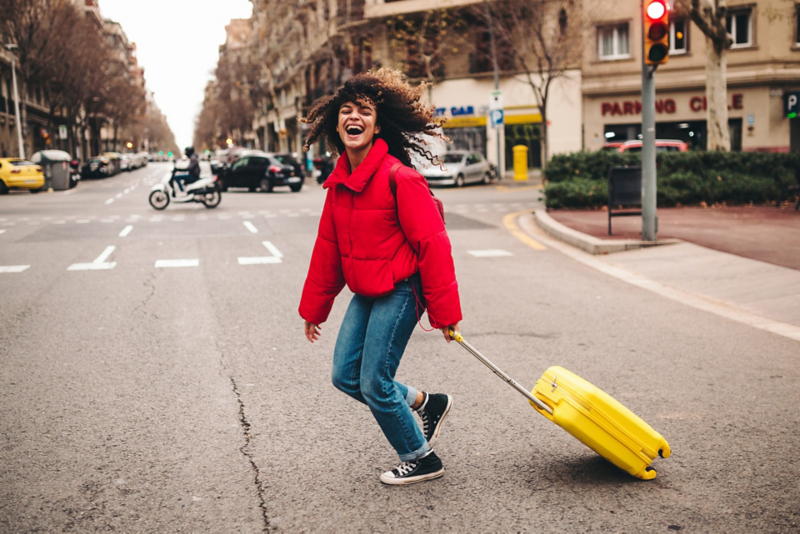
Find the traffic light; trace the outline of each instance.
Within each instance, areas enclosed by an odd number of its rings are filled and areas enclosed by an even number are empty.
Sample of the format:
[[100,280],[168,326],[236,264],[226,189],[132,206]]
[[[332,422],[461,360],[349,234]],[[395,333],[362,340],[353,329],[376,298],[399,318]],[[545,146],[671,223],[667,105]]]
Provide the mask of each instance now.
[[668,6],[666,0],[645,0],[643,17],[644,21],[644,54],[645,64],[650,65],[658,65],[667,63],[669,52],[669,19]]

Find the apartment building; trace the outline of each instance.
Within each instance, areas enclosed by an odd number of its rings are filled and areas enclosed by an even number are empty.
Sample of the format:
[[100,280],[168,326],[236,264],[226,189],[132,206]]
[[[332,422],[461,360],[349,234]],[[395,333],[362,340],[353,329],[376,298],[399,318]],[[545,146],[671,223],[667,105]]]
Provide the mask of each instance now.
[[[732,150],[780,152],[800,149],[800,119],[788,119],[783,108],[788,95],[800,89],[800,20],[798,16],[798,4],[781,0],[731,0],[728,4],[727,28],[733,39],[733,45],[727,52],[727,85],[730,135]],[[621,141],[638,138],[641,133],[641,3],[637,0],[602,0],[598,13],[606,13],[593,20],[593,37],[587,40],[582,68],[583,146],[589,150],[600,149],[606,141]],[[681,139],[698,148],[706,148],[706,40],[704,34],[686,17],[673,12],[670,23],[670,55],[668,63],[656,70],[656,138]]]
[[[420,20],[433,11],[449,11],[469,26],[457,42],[449,43],[436,62],[433,87],[428,96],[440,112],[451,115],[445,132],[452,141],[450,147],[478,151],[507,168],[511,165],[511,146],[525,143],[529,148],[529,166],[541,167],[541,115],[532,89],[522,75],[507,68],[510,61],[501,57],[497,88],[494,79],[494,67],[488,53],[490,38],[485,22],[468,14],[466,8],[483,5],[477,0],[295,0],[291,2],[255,0],[253,14],[254,37],[259,59],[265,67],[260,82],[266,94],[252,125],[262,146],[274,150],[298,152],[304,141],[305,129],[299,120],[318,97],[331,93],[350,76],[362,71],[383,66],[403,69],[414,82],[432,78],[417,65],[407,62],[407,50],[420,45],[405,39],[396,28],[399,20]],[[554,153],[574,151],[581,148],[581,66],[577,64],[554,83],[548,105],[550,152]],[[503,126],[493,128],[489,120],[491,93],[501,91],[505,117]],[[321,143],[312,149],[317,153],[326,150]]]

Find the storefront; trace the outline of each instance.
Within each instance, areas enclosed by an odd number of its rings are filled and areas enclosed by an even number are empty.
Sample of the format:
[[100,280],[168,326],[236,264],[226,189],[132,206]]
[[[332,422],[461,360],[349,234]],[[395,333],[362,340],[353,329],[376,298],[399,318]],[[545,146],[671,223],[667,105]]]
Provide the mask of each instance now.
[[[785,89],[780,87],[745,87],[728,87],[729,130],[732,150],[775,152],[787,152],[793,144],[790,140],[790,121],[786,119],[782,106]],[[590,150],[600,149],[605,142],[617,142],[641,138],[641,94],[586,94],[584,98],[585,129],[584,134],[584,147]],[[707,127],[706,123],[707,103],[703,87],[695,90],[681,91],[656,91],[656,139],[677,139],[687,142],[692,148],[705,149],[707,141]]]
[[[542,119],[530,85],[515,79],[502,79],[499,86],[503,96],[504,123],[502,128],[493,128],[488,120],[490,96],[494,90],[492,78],[466,78],[447,80],[434,86],[432,97],[437,106],[437,114],[451,116],[445,125],[445,133],[452,142],[447,146],[451,150],[467,150],[479,152],[492,162],[497,164],[498,156],[497,144],[499,135],[501,164],[506,169],[511,169],[513,165],[512,147],[518,145],[528,146],[528,168],[541,168],[541,127]],[[555,82],[551,91],[551,100],[548,104],[551,154],[580,151],[580,74],[576,72]]]

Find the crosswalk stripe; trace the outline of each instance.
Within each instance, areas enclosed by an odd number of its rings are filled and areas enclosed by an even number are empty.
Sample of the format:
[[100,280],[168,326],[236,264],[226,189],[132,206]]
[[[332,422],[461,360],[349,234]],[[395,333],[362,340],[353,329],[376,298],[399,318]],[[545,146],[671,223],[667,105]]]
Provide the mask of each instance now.
[[31,265],[18,265],[16,266],[0,266],[0,273],[19,273],[24,271],[28,269]]
[[155,263],[155,268],[161,268],[184,267],[195,267],[199,266],[199,259],[179,259],[177,260],[157,260]]

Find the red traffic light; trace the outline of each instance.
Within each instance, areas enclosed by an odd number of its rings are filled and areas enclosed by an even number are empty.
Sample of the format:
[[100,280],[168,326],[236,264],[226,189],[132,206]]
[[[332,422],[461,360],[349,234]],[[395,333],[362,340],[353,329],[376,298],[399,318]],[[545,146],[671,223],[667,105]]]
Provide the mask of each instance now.
[[644,5],[643,21],[644,39],[644,54],[645,64],[652,65],[664,64],[668,61],[669,47],[669,23],[668,6],[665,0],[645,0]]

